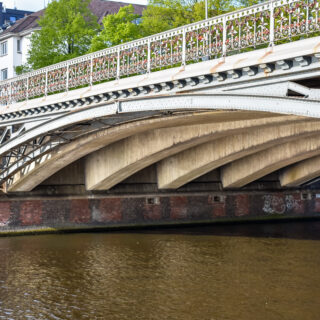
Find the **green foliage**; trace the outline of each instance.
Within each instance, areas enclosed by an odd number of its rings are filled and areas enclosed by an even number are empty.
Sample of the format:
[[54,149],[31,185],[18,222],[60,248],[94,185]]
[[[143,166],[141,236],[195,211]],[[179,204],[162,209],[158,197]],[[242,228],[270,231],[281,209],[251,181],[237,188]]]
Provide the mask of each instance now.
[[[18,75],[32,69],[36,69],[53,64],[91,52],[154,34],[201,20],[205,19],[205,0],[149,0],[149,4],[143,12],[142,17],[134,13],[134,9],[132,5],[120,8],[118,13],[106,16],[103,20],[103,29],[97,24],[97,19],[88,8],[90,0],[53,0],[48,6],[43,17],[38,21],[41,29],[33,33],[31,40],[31,47],[29,51],[28,64],[15,69]],[[262,2],[261,0],[219,0],[208,0],[209,17],[215,16],[229,12],[239,7],[247,6]]]
[[189,7],[183,1],[173,0],[151,0],[147,8],[143,12],[141,25],[144,35],[149,35],[157,33],[177,27],[183,25],[193,22],[193,14]]
[[141,27],[137,23],[140,16],[134,13],[134,7],[131,5],[127,5],[129,6],[121,7],[118,13],[105,16],[103,20],[103,24],[104,28],[100,33],[93,38],[90,51],[96,51],[108,47],[134,40],[142,36],[141,31]]
[[95,35],[99,28],[96,18],[87,7],[91,0],[55,0],[48,5],[43,17],[40,19],[39,23],[41,30],[34,32],[31,38],[31,46],[29,52],[28,63],[33,69],[37,69],[49,65],[73,58],[86,53],[90,47],[92,37]]
[[26,64],[18,66],[16,66],[14,68],[16,74],[19,75],[26,73],[30,71],[31,71],[30,66]]
[[[103,20],[103,29],[100,34],[94,37],[91,44],[91,52],[146,36],[158,33],[181,26],[201,20],[205,19],[205,4],[204,0],[199,1],[195,0],[150,0],[148,6],[143,12],[140,25],[136,23],[139,16],[134,13],[134,9],[132,5],[120,8],[119,13],[106,16]],[[231,11],[233,8],[231,4],[233,0],[209,0],[209,16],[213,16],[225,13]]]
[[266,1],[267,0],[239,0],[237,4],[239,5],[237,6],[244,7],[248,7],[253,5],[262,3]]
[[[198,1],[196,0],[150,0],[148,7],[143,13],[141,26],[143,30],[144,35],[149,35],[165,31],[174,28],[205,19],[205,0]],[[233,9],[232,5],[232,0],[208,0],[208,11],[209,17],[211,17],[231,11]]]
[[[232,5],[232,1],[230,0],[208,0],[208,17],[212,17],[227,13],[235,9],[234,5],[233,7]],[[205,19],[205,1],[201,1],[194,4],[193,8],[193,12],[195,20],[195,21],[199,21]]]

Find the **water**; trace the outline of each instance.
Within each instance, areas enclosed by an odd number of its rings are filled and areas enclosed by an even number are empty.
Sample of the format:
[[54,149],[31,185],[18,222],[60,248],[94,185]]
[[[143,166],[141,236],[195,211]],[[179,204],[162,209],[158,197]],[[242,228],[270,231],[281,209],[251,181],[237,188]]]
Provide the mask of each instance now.
[[314,222],[204,227],[137,232],[29,236],[23,237],[0,238],[0,319],[148,319],[259,320],[289,319],[306,320],[319,319],[320,283],[320,222]]

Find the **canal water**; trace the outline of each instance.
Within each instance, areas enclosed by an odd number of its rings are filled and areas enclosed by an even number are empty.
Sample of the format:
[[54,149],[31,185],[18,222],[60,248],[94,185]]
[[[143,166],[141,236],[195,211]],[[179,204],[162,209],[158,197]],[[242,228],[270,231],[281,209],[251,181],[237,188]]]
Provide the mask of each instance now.
[[269,224],[226,225],[152,231],[47,235],[0,238],[0,319],[129,319],[162,320],[166,319],[237,320],[320,320],[320,221]]

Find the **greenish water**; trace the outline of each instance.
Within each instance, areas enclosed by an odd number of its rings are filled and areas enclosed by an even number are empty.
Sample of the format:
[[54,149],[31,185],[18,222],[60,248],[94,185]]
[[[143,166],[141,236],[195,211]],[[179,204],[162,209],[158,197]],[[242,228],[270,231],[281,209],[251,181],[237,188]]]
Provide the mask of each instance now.
[[141,232],[49,235],[0,238],[0,319],[153,319],[264,320],[284,319],[293,320],[319,320],[320,304],[320,222],[310,222],[204,227]]

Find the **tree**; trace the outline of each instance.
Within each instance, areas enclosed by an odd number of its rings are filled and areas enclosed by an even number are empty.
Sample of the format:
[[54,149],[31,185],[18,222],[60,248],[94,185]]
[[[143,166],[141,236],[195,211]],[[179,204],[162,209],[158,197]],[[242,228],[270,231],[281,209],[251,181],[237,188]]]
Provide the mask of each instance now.
[[[118,14],[109,15],[103,19],[103,29],[100,34],[94,37],[91,46],[91,52],[137,39],[141,37],[151,35],[192,23],[205,19],[205,0],[150,0],[148,6],[143,12],[141,19],[134,13],[134,9],[132,5],[120,8]],[[219,15],[235,10],[237,7],[242,6],[247,2],[258,2],[263,0],[239,0],[236,2],[233,0],[208,0],[208,9],[209,17],[213,17]],[[137,24],[138,19],[142,22]]]
[[144,35],[150,35],[181,26],[190,23],[194,21],[191,4],[185,1],[173,0],[151,0],[147,8],[143,12],[141,25]]
[[[146,10],[143,11],[142,20],[142,27],[144,35],[149,35],[161,32],[181,26],[205,19],[205,0],[151,0]],[[233,9],[232,5],[232,0],[208,0],[209,13],[209,17],[211,17],[231,11]]]
[[[232,0],[208,0],[208,18],[224,14],[231,11],[235,10],[235,8],[232,4]],[[199,21],[205,19],[205,1],[202,1],[195,3],[193,7],[193,12],[195,21]]]
[[31,38],[31,46],[29,52],[28,63],[32,69],[37,69],[49,65],[73,58],[86,53],[90,47],[91,40],[98,30],[99,26],[97,19],[88,8],[90,0],[54,0],[47,7],[43,17],[40,18],[39,24],[41,28],[39,31],[34,32]]
[[23,74],[31,71],[30,68],[31,67],[26,64],[22,64],[24,65],[16,66],[14,68],[15,72],[17,75],[21,75]]
[[138,24],[138,20],[140,16],[134,13],[134,8],[132,5],[128,5],[119,9],[118,13],[109,15],[104,17],[103,22],[103,30],[97,35],[92,39],[91,47],[90,51],[96,51],[108,47],[134,40],[142,36],[141,28]]
[[265,2],[267,0],[238,0],[238,5],[242,7],[247,7],[257,4]]

